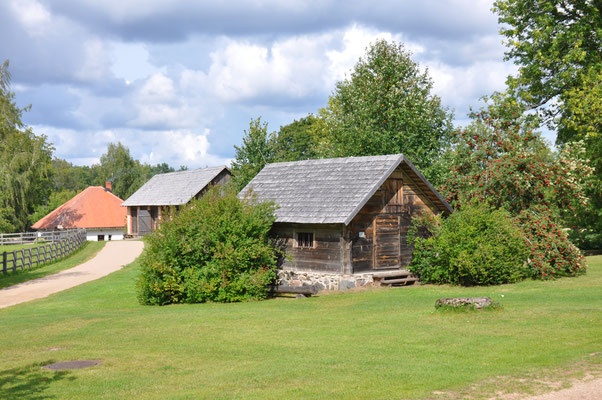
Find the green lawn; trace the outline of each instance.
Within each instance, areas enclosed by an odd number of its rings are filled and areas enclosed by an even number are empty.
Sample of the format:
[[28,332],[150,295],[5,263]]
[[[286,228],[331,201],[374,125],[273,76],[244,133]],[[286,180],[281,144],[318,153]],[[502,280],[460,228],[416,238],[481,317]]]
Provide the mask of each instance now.
[[[181,305],[161,307],[139,306],[135,297],[137,262],[107,277],[40,300],[0,310],[0,322],[5,340],[0,345],[0,398],[95,398],[182,399],[186,398],[227,399],[339,398],[348,399],[434,398],[433,391],[464,393],[473,383],[494,382],[477,389],[475,398],[485,398],[494,389],[499,376],[519,378],[528,373],[560,379],[570,375],[575,364],[584,370],[600,368],[602,343],[602,256],[590,257],[588,275],[548,282],[532,281],[511,285],[481,288],[463,288],[444,286],[423,286],[332,294],[304,299],[281,298],[255,303]],[[449,296],[489,296],[502,303],[503,310],[479,312],[435,312],[435,299]],[[101,366],[66,372],[52,372],[39,368],[43,363],[78,359],[102,360]]]
[[39,246],[46,244],[48,244],[44,241],[42,240],[38,243],[21,244],[15,245],[0,245],[0,253],[7,251],[12,251]]
[[[80,248],[76,250],[70,255],[57,261],[29,269],[19,270],[5,274],[0,271],[0,289],[6,287],[30,280],[39,278],[67,269],[74,267],[94,257],[104,246],[107,242],[85,242]],[[13,248],[5,251],[17,250],[12,246],[4,246]],[[21,245],[26,248],[29,245]]]

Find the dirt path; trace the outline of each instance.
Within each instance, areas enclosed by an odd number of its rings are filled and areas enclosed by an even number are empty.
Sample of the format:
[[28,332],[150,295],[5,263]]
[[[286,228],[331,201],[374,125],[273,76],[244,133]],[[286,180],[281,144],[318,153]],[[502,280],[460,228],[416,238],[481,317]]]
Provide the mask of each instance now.
[[0,309],[32,300],[46,297],[52,294],[110,274],[135,260],[142,252],[144,245],[142,241],[110,241],[104,247],[94,258],[75,267],[58,273],[5,288],[0,291]]
[[570,388],[563,389],[556,391],[536,396],[520,398],[523,400],[598,400],[602,399],[602,378],[587,380],[574,383]]

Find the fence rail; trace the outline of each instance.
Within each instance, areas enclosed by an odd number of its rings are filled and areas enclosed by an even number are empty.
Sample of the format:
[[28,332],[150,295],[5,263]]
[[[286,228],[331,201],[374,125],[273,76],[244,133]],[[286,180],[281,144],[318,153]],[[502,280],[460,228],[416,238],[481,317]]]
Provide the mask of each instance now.
[[81,229],[68,229],[66,230],[43,231],[37,232],[5,233],[0,233],[0,246],[5,245],[30,244],[36,244],[42,241],[47,242],[52,242],[59,241],[71,236],[73,232],[81,231]]
[[[4,274],[21,269],[30,268],[51,262],[70,254],[86,242],[86,230],[81,229],[70,230],[51,232],[40,232],[43,239],[49,243],[34,247],[25,248],[17,250],[0,252],[0,264],[1,270]],[[33,241],[27,242],[11,242],[5,244],[14,244],[37,243]],[[18,234],[3,234],[6,235],[20,235]]]

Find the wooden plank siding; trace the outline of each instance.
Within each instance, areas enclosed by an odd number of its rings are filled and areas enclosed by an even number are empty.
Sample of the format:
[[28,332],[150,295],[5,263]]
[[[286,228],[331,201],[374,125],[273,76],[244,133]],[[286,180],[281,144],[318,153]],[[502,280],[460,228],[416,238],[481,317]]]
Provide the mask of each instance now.
[[[183,206],[189,203],[176,204],[173,202],[166,204],[159,204],[152,202],[148,204],[141,203],[136,205],[127,205],[127,227],[129,235],[139,236],[151,233],[158,229],[160,224],[163,219],[169,217],[171,207],[177,212]],[[210,187],[226,184],[231,178],[231,173],[225,167],[219,173],[208,182],[191,198],[200,199]],[[177,173],[158,174],[157,176],[165,175],[172,176]],[[177,171],[180,172],[188,172],[186,171]],[[177,201],[182,201],[181,198]]]
[[[305,224],[275,223],[272,229],[272,235],[285,241],[287,257],[284,262],[283,267],[289,269],[305,271],[337,273],[344,273],[344,256],[343,224]],[[302,248],[297,246],[297,232],[305,232],[313,234],[314,244],[313,248]]]
[[429,190],[426,186],[422,187],[400,166],[390,176],[357,214],[350,224],[351,258],[352,269],[354,273],[385,269],[405,267],[411,262],[412,249],[407,245],[407,234],[410,224],[412,215],[419,212],[431,212],[436,213],[441,211],[427,194]]

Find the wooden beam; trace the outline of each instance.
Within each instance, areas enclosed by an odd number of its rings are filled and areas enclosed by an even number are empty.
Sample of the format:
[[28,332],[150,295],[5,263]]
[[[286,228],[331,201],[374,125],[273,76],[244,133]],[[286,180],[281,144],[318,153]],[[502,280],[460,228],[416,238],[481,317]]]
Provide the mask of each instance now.
[[294,286],[279,285],[271,287],[271,293],[284,293],[297,294],[301,294],[309,296],[317,294],[318,290],[314,285],[308,286]]

